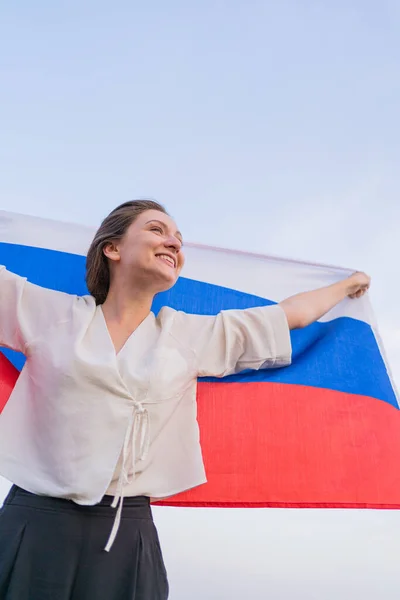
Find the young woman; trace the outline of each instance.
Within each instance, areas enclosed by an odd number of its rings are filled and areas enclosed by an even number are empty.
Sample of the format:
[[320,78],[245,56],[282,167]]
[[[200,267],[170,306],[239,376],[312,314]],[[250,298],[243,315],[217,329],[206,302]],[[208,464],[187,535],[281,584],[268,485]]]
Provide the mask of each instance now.
[[5,600],[160,600],[168,598],[168,581],[150,507],[150,499],[164,498],[206,482],[196,419],[196,381],[198,376],[225,376],[239,371],[289,365],[291,358],[290,329],[307,326],[347,296],[359,297],[369,288],[370,279],[362,272],[332,286],[294,296],[274,306],[223,311],[216,316],[190,315],[165,307],[156,318],[150,309],[155,294],[173,287],[183,267],[182,237],[174,221],[159,204],[148,201],[131,201],[119,206],[103,221],[88,251],[86,280],[90,295],[79,297],[40,288],[0,266],[0,344],[24,353],[28,359],[0,419],[0,473],[14,483],[0,513],[0,599]]

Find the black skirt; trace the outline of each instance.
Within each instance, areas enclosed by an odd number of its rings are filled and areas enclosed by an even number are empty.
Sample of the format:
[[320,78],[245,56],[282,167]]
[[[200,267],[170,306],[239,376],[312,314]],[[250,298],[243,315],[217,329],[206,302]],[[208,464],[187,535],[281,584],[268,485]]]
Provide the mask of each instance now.
[[166,600],[168,596],[168,582],[156,529],[153,521],[149,499],[145,497],[128,497],[124,499],[120,529],[109,553],[104,550],[115,516],[115,509],[111,508],[112,497],[106,496],[96,506],[79,506],[72,501],[35,495],[13,486],[0,512],[0,600]]

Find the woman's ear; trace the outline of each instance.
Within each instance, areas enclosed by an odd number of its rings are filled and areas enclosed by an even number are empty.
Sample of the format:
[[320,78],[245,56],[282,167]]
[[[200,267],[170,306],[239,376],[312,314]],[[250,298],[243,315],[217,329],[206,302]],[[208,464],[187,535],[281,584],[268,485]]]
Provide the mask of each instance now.
[[103,248],[103,253],[106,257],[107,258],[113,261],[119,261],[120,259],[119,246],[118,242],[112,241],[106,243]]

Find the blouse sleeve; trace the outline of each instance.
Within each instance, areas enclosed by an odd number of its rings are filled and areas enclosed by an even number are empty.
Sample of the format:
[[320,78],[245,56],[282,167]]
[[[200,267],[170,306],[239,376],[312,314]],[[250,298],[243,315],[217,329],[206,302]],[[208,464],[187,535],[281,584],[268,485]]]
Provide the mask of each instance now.
[[216,316],[191,315],[180,312],[175,316],[175,325],[180,339],[193,350],[196,356],[197,362],[198,376],[224,377],[248,369],[256,370],[260,369],[286,366],[291,363],[291,345],[290,332],[285,313],[279,305],[238,310],[230,310],[222,311]]
[[44,329],[53,323],[67,318],[72,305],[74,296],[64,293],[44,288],[28,282],[26,278],[21,277],[7,270],[4,266],[0,266],[0,345],[25,353],[28,345],[42,333]]

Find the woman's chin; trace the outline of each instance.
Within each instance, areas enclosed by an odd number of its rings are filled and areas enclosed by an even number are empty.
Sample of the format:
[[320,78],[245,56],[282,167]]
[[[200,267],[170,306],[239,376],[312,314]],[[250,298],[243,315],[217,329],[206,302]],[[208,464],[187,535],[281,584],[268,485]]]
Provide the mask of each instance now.
[[169,276],[165,274],[162,278],[160,277],[158,278],[157,283],[157,293],[167,291],[172,288],[175,284],[178,278],[178,277],[175,273],[171,273]]

